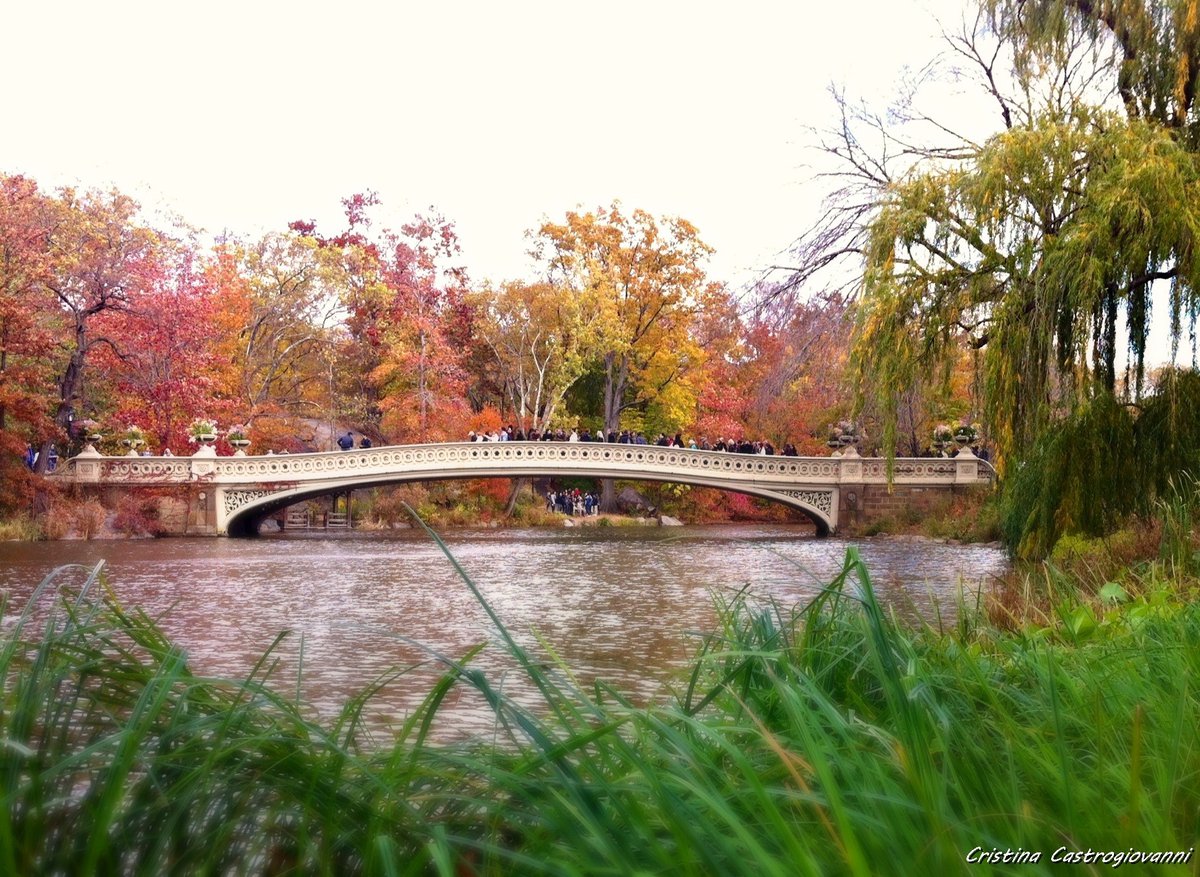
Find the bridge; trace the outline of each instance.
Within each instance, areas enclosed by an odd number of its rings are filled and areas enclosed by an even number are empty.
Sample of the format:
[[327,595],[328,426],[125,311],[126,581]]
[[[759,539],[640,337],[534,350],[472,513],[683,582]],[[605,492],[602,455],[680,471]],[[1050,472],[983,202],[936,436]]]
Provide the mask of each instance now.
[[189,457],[103,456],[90,447],[61,466],[55,478],[103,493],[151,487],[185,507],[181,523],[172,532],[216,536],[248,536],[257,534],[260,522],[283,507],[319,496],[344,494],[351,490],[420,481],[473,478],[583,477],[672,482],[751,494],[795,508],[812,520],[821,536],[837,532],[840,523],[864,520],[965,486],[989,483],[993,475],[990,465],[964,448],[956,458],[896,458],[889,486],[885,459],[860,457],[852,446],[837,457],[769,456],[627,444],[556,442],[466,442],[393,446],[336,452],[220,457],[208,446]]

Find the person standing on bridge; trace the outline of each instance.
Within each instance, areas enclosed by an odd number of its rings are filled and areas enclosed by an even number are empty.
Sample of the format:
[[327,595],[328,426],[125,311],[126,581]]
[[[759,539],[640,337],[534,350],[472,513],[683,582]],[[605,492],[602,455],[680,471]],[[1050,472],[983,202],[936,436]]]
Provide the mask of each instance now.
[[353,448],[355,443],[352,431],[347,433],[337,440],[337,444],[343,451],[347,451]]

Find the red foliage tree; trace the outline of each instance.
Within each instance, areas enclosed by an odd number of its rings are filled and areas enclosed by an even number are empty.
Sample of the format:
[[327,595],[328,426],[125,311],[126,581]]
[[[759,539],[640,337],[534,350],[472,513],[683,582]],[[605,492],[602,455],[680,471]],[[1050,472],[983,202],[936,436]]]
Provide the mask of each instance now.
[[[125,309],[131,297],[151,287],[156,269],[155,253],[160,241],[157,233],[137,221],[138,204],[118,191],[78,193],[65,188],[54,203],[54,225],[49,240],[50,265],[45,284],[57,300],[63,356],[55,365],[58,376],[58,395],[53,416],[60,435],[64,435],[81,399],[86,365],[92,352],[102,346],[115,346],[115,340],[98,329],[101,315]],[[53,436],[43,439],[37,471],[44,472]]]
[[372,399],[359,405],[361,412],[378,412],[380,432],[392,438],[407,441],[432,441],[465,435],[470,414],[465,398],[466,376],[462,363],[471,329],[471,311],[465,304],[465,271],[453,264],[460,252],[453,225],[440,216],[417,216],[397,232],[387,229],[371,235],[368,210],[379,202],[372,193],[343,199],[348,228],[334,236],[322,236],[311,221],[293,222],[291,228],[343,253],[348,281],[344,296],[348,337],[342,361],[345,383],[366,377],[355,392]]
[[131,296],[126,308],[104,314],[98,321],[98,327],[116,342],[102,350],[97,358],[115,392],[116,416],[121,422],[135,422],[157,439],[158,446],[186,449],[186,428],[195,417],[206,416],[220,419],[229,415],[229,402],[215,399],[214,350],[220,338],[218,324],[214,321],[215,297],[208,274],[196,267],[196,254],[181,245],[171,251],[161,251],[152,272],[146,272],[147,287]]
[[49,391],[53,378],[47,353],[53,348],[52,324],[57,306],[46,285],[50,275],[49,242],[53,224],[53,207],[50,199],[39,191],[35,182],[25,177],[0,175],[0,510],[8,513],[27,505],[33,497],[37,482],[25,463],[27,446],[39,447],[57,434],[52,420],[53,398]]

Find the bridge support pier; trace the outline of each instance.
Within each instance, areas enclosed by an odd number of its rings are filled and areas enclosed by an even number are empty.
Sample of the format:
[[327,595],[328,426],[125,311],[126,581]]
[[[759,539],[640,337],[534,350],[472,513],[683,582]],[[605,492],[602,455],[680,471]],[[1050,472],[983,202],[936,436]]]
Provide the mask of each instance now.
[[839,489],[839,503],[837,521],[839,530],[854,530],[863,523],[867,485],[859,483],[842,484]]
[[192,535],[217,535],[218,531],[216,512],[219,490],[210,488],[206,490],[192,490],[189,499],[185,525],[185,533]]

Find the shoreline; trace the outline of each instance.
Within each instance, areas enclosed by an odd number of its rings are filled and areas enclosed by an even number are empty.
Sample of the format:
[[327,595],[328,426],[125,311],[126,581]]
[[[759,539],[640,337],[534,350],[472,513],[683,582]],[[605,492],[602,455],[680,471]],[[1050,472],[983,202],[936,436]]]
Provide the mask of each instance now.
[[[609,529],[655,529],[680,527],[765,526],[788,526],[803,528],[808,526],[807,522],[758,521],[738,520],[687,522],[668,516],[648,516],[634,517],[610,514],[606,515],[573,517],[561,516],[556,522],[511,524],[494,520],[469,523],[430,523],[431,528],[440,531],[502,530]],[[915,533],[878,533],[866,534],[849,532],[826,537],[847,542],[882,542],[895,544],[969,546],[1003,549],[1003,544],[996,540],[966,540]],[[0,538],[0,542],[77,542],[88,541],[107,542],[170,539],[229,538],[184,534],[180,535],[126,534],[106,526],[101,531],[87,537],[72,531],[56,539],[44,538]],[[418,529],[415,524],[405,523],[382,524],[377,522],[367,522],[346,530],[317,528],[288,530],[277,528],[262,531],[261,536],[336,534],[355,532],[369,534]],[[815,529],[810,538],[816,538]]]

